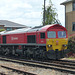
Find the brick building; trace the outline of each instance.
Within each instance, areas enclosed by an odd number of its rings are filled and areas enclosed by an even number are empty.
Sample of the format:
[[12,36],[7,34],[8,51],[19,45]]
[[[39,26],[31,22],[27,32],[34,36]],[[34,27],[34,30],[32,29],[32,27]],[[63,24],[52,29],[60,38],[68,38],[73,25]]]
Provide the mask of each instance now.
[[68,0],[60,4],[63,5],[65,6],[65,26],[68,31],[68,34],[71,35],[75,34],[75,0]]
[[0,29],[4,29],[8,31],[16,29],[24,28],[28,27],[27,26],[16,23],[10,21],[4,20],[0,20]]

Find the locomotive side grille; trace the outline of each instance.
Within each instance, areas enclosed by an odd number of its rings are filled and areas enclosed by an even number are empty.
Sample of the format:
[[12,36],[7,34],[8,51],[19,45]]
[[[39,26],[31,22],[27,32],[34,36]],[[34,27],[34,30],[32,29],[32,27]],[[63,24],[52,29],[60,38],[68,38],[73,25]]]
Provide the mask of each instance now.
[[36,43],[36,35],[28,35],[27,38],[27,43]]
[[3,36],[3,43],[6,43],[6,36]]

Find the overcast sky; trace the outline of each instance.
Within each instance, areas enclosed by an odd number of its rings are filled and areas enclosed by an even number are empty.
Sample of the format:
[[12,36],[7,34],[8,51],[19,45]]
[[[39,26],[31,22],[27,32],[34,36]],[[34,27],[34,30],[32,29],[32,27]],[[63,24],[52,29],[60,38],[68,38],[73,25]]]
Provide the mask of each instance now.
[[[36,26],[42,25],[42,9],[44,1],[45,0],[0,0],[0,20],[7,20],[11,21],[25,25],[33,27]],[[67,1],[65,0],[52,0],[52,2],[54,5],[54,6],[57,10],[56,11],[58,15],[58,18],[63,26],[65,26],[65,19],[64,21],[65,17],[64,12],[65,14],[64,10],[65,10],[63,5],[60,5],[60,3],[64,2],[62,1]],[[48,5],[49,1],[50,0],[46,0],[46,7]]]

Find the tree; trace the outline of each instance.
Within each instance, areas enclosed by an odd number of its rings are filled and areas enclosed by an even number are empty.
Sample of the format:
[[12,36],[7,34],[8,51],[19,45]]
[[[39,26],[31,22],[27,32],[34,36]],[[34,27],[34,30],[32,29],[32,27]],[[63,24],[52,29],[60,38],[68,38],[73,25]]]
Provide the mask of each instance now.
[[[47,25],[47,24],[61,24],[60,21],[57,19],[58,14],[55,11],[56,9],[54,8],[52,3],[51,0],[49,0],[49,5],[45,8],[45,25]],[[43,15],[44,15],[44,11],[43,11]],[[44,23],[43,21],[42,23]],[[43,10],[44,10],[44,9]]]

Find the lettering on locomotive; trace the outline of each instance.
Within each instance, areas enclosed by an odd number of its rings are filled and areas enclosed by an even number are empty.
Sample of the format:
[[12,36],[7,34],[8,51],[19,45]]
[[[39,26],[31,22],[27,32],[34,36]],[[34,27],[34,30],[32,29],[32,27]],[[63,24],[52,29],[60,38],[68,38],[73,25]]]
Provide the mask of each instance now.
[[11,40],[18,40],[18,37],[11,37]]

